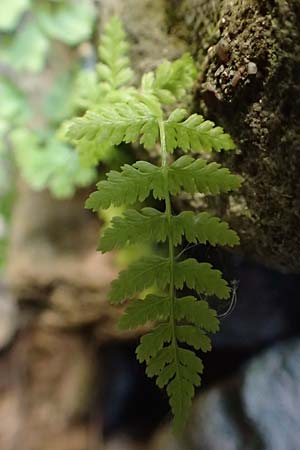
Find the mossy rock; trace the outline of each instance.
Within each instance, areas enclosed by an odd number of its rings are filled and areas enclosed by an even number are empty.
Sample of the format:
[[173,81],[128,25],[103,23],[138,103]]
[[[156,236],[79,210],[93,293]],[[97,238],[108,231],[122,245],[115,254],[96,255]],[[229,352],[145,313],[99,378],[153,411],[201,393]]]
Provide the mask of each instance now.
[[244,250],[250,255],[285,270],[300,271],[300,202],[299,198],[300,176],[300,5],[298,0],[284,1],[234,0],[230,1],[212,0],[205,2],[201,0],[172,0],[170,11],[171,29],[187,40],[199,63],[200,72],[195,99],[195,108],[225,127],[234,137],[240,152],[233,156],[222,156],[223,162],[245,177],[242,195],[225,200],[219,208],[240,233]]

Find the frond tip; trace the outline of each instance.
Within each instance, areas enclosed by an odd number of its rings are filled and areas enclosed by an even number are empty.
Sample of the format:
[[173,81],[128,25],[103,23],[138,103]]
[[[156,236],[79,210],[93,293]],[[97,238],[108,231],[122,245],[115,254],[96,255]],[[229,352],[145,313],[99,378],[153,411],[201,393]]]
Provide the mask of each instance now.
[[107,83],[111,90],[117,89],[132,80],[133,76],[133,72],[130,67],[130,62],[127,55],[129,47],[125,39],[125,33],[121,21],[116,17],[112,17],[106,25],[102,37],[98,52],[100,57],[101,62],[97,66],[97,70],[100,80]]
[[184,120],[182,113],[183,109],[179,112],[175,110],[165,123],[167,147],[167,150],[172,153],[176,148],[180,148],[186,152],[190,150],[195,152],[199,151],[206,152],[226,150],[231,150],[235,149],[235,145],[229,134],[224,133],[223,128],[215,126],[214,122],[206,120],[201,115],[193,114]]

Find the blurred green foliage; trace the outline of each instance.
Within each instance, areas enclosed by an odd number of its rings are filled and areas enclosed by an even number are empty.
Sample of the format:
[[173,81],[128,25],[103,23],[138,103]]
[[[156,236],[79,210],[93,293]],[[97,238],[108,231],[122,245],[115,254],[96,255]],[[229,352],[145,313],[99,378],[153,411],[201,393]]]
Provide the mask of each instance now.
[[74,81],[78,67],[73,69],[67,68],[67,72],[57,77],[43,94],[42,100],[44,120],[44,125],[35,125],[34,114],[25,94],[26,88],[20,89],[23,71],[27,71],[27,77],[30,73],[41,72],[46,67],[48,51],[51,47],[52,39],[59,40],[65,44],[75,46],[92,36],[96,14],[92,0],[83,2],[72,0],[1,0],[0,9],[0,37],[1,41],[0,60],[0,68],[4,68],[0,80],[0,95],[2,102],[0,117],[0,134],[2,154],[13,150],[16,163],[25,179],[35,189],[49,188],[54,197],[64,198],[73,195],[76,187],[90,184],[95,178],[95,170],[91,169],[81,168],[78,157],[71,145],[61,142],[56,132],[61,121],[75,114],[77,108],[73,98]]
[[[96,179],[96,169],[81,167],[78,155],[70,143],[64,142],[59,128],[62,121],[85,111],[75,99],[81,97],[80,88],[86,90],[86,85],[77,82],[78,77],[83,78],[80,57],[77,47],[82,43],[90,40],[93,35],[97,15],[93,0],[0,0],[0,96],[1,100],[0,117],[0,268],[4,264],[8,235],[10,215],[14,198],[14,180],[15,166],[32,188],[38,190],[48,188],[52,195],[59,198],[66,198],[72,196],[77,188],[91,184]],[[53,75],[51,67],[51,52],[59,40],[61,46],[72,47],[74,61],[56,61],[61,67],[58,75]],[[34,104],[27,92],[35,89],[36,77],[48,79],[50,74],[50,82],[39,90],[38,106]]]
[[17,70],[23,70],[37,72],[41,71],[45,65],[48,53],[51,45],[49,40],[54,39],[60,41],[70,46],[75,46],[90,38],[92,33],[96,14],[93,2],[89,0],[1,0],[0,5],[0,29],[3,34],[1,41],[0,61],[9,65]]

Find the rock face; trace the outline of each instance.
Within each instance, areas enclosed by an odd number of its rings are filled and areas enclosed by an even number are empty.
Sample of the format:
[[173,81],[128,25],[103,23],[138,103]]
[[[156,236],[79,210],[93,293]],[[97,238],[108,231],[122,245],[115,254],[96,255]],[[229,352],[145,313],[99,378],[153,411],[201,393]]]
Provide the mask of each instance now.
[[33,305],[38,312],[37,319],[41,326],[47,326],[61,328],[81,327],[89,324],[102,323],[105,338],[106,330],[110,335],[119,335],[114,325],[119,314],[117,309],[110,306],[106,298],[110,283],[117,274],[117,268],[114,264],[114,258],[112,254],[103,255],[96,251],[99,228],[99,222],[96,217],[84,210],[84,200],[88,193],[83,193],[74,199],[67,201],[56,201],[50,198],[47,192],[39,193],[34,193],[26,186],[22,184],[14,213],[9,261],[7,269],[7,279],[20,303]]
[[60,333],[36,329],[21,333],[12,350],[8,353],[0,355],[0,390],[1,394],[0,403],[0,450],[12,450],[21,448],[25,450],[86,450],[89,445],[89,435],[90,419],[88,411],[93,397],[91,391],[93,386],[96,369],[91,349],[78,333]]
[[200,108],[211,118],[224,125],[234,138],[241,152],[237,155],[222,160],[246,178],[241,195],[234,197],[221,208],[232,222],[240,233],[244,250],[271,265],[299,272],[300,241],[298,232],[300,221],[299,186],[300,160],[300,128],[299,123],[300,99],[300,5],[298,1],[220,0],[172,0],[170,9],[172,29],[189,42],[190,47],[200,63],[200,71],[196,99],[196,108]]
[[221,156],[222,162],[244,177],[245,183],[240,193],[211,206],[221,215],[231,222],[241,236],[243,251],[265,263],[284,270],[300,271],[300,236],[296,231],[300,225],[300,204],[296,194],[299,190],[300,154],[299,100],[300,96],[300,33],[299,29],[300,7],[298,0],[270,0],[262,2],[258,0],[178,0],[134,1],[116,0],[109,2],[101,0],[102,19],[112,12],[121,15],[132,43],[132,53],[134,65],[138,73],[151,69],[165,58],[173,59],[185,51],[192,51],[198,64],[199,76],[194,101],[194,108],[225,127],[233,136],[240,152],[233,156]]
[[14,297],[10,294],[5,286],[1,284],[0,280],[0,352],[5,349],[10,345],[14,338],[17,332],[19,325],[19,317],[17,303]]
[[300,440],[300,422],[299,413],[300,391],[300,340],[289,341],[270,349],[247,364],[241,374],[227,383],[211,390],[200,396],[196,402],[187,434],[187,440],[193,450],[253,450],[298,450]]

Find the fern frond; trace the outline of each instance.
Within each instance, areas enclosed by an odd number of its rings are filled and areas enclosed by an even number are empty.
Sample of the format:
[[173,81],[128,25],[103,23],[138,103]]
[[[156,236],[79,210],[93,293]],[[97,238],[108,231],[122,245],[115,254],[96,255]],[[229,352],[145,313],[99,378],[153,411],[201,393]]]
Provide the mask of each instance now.
[[151,163],[139,161],[131,166],[127,164],[123,165],[120,172],[114,171],[110,171],[107,175],[107,180],[100,181],[97,186],[98,190],[90,195],[86,203],[86,208],[97,211],[101,208],[106,209],[112,205],[116,206],[129,205],[137,201],[142,202],[149,196],[151,191],[153,191],[153,197],[159,199],[163,198],[164,192],[164,180],[162,174],[161,168],[153,165]]
[[133,210],[128,210],[124,212],[123,217],[114,217],[111,222],[111,226],[106,229],[102,235],[98,249],[104,253],[112,250],[115,248],[121,248],[127,244],[127,243],[132,244],[145,241],[163,242],[166,240],[168,233],[168,223],[167,216],[163,213],[153,208],[143,208],[140,212]]
[[101,161],[107,161],[114,152],[114,147],[104,144],[100,145],[96,142],[83,139],[74,143],[78,152],[80,162],[83,167],[95,167]]
[[193,347],[197,350],[202,350],[200,351],[206,352],[211,351],[211,341],[209,337],[205,333],[205,332],[197,327],[190,325],[180,325],[176,327],[176,337],[178,341],[185,343]]
[[195,259],[189,258],[180,262],[176,262],[174,268],[174,284],[177,289],[182,289],[185,283],[190,289],[194,289],[199,293],[205,292],[209,295],[215,295],[221,299],[225,299],[229,298],[230,290],[226,281],[222,277],[222,272],[212,268],[211,264],[207,263],[200,263]]
[[[165,119],[166,106],[175,103],[187,96],[193,85],[197,73],[191,55],[186,55],[174,62],[164,62],[154,71],[143,76],[141,90],[123,87],[131,78],[124,33],[119,22],[114,19],[107,27],[100,48],[101,63],[98,67],[105,104],[101,102],[80,119],[75,119],[69,129],[69,136],[90,161],[97,162],[102,156],[99,152],[122,143],[141,143],[146,148],[153,149],[157,143],[161,144],[161,167],[141,160],[132,165],[125,164],[119,171],[110,171],[106,179],[97,183],[98,190],[86,201],[86,206],[96,211],[114,206],[124,206],[142,202],[151,195],[156,199],[164,200],[165,206],[163,213],[153,208],[129,209],[120,217],[114,217],[100,240],[99,249],[104,252],[145,241],[160,242],[168,241],[169,252],[167,257],[156,256],[144,257],[119,273],[118,278],[112,282],[109,298],[112,303],[118,304],[131,300],[119,323],[120,329],[127,330],[155,322],[154,329],[142,337],[136,352],[138,360],[146,363],[148,377],[156,377],[157,386],[166,387],[174,417],[174,428],[179,431],[184,426],[196,387],[200,385],[203,366],[201,359],[194,352],[198,350],[205,352],[212,350],[209,334],[219,330],[219,322],[216,311],[210,308],[208,303],[191,295],[178,298],[178,292],[185,287],[205,296],[215,296],[221,299],[230,298],[230,288],[220,272],[207,263],[203,263],[191,258],[181,261],[176,257],[174,248],[182,243],[183,238],[192,243],[235,246],[240,242],[237,235],[225,222],[204,212],[198,214],[191,211],[184,211],[176,216],[172,214],[171,197],[185,191],[192,194],[199,193],[216,195],[238,189],[243,180],[218,163],[182,156],[170,165],[167,153],[181,147],[182,151],[208,152],[235,149],[231,137],[213,123],[196,114],[189,116],[186,110],[177,108]],[[147,295],[145,299],[135,299],[149,288],[159,293]]]
[[123,330],[133,329],[139,326],[144,326],[147,322],[152,321],[165,320],[169,318],[170,312],[170,300],[167,296],[162,297],[156,296],[158,295],[148,294],[145,299],[133,300],[126,309],[124,314],[121,318],[119,322],[119,328]]
[[206,194],[217,195],[221,193],[239,189],[242,183],[242,179],[240,176],[234,175],[226,168],[221,167],[221,165],[217,163],[208,163],[204,160],[200,159],[196,160],[189,156],[185,155],[178,159],[169,167],[168,174],[168,187],[169,191],[172,195],[176,195],[183,190],[192,194],[199,192]]
[[168,385],[167,388],[167,392],[170,399],[170,403],[174,417],[173,428],[175,432],[180,433],[182,430],[187,420],[191,406],[192,399],[195,393],[195,387],[200,386],[201,382],[200,376],[203,372],[203,364],[201,360],[195,353],[190,350],[184,349],[179,347],[177,350],[177,362],[176,375]]
[[210,308],[207,302],[203,300],[198,300],[193,296],[187,296],[176,299],[174,305],[174,312],[176,320],[179,321],[185,320],[185,321],[195,325],[209,332],[214,333],[219,330],[219,322],[216,311]]
[[131,298],[145,289],[154,285],[155,285],[162,289],[166,287],[170,281],[169,266],[169,259],[154,255],[135,262],[129,266],[127,270],[120,272],[118,279],[114,280],[111,285],[111,290],[109,294],[109,298],[112,303],[123,303],[126,299]]
[[157,376],[157,383],[159,387],[167,386],[167,391],[174,416],[174,421],[173,426],[176,431],[180,431],[183,427],[186,421],[194,394],[195,386],[199,386],[201,382],[200,376],[203,371],[203,365],[201,360],[193,351],[182,348],[176,345],[170,345],[162,348],[157,352],[151,357],[152,348],[147,355],[142,357],[147,360],[147,367],[146,372],[149,377]]
[[[167,215],[153,208],[143,208],[140,212],[133,210],[128,210],[123,213],[123,216],[117,216],[112,219],[110,227],[106,228],[101,237],[98,249],[104,253],[116,249],[124,247],[127,243],[132,244],[145,241],[154,242],[165,242],[169,232],[169,224]],[[182,243],[182,237],[185,236],[187,241],[191,243],[200,243],[204,244],[208,242],[212,245],[218,244],[232,246],[239,244],[239,239],[235,231],[231,230],[226,222],[222,222],[219,218],[211,216],[205,212],[197,214],[191,211],[185,211],[176,216],[171,216],[171,225],[173,236],[173,242],[175,246]]]
[[166,104],[172,104],[183,98],[193,85],[197,75],[196,67],[190,54],[186,54],[174,62],[166,61],[159,65],[155,72],[144,75],[142,82],[142,90],[145,92],[150,92],[158,98],[161,103]]
[[170,314],[170,299],[167,297],[160,297],[156,295],[148,294],[145,299],[141,300],[133,300],[126,309],[124,314],[121,318],[119,322],[119,328],[122,330],[131,330],[140,326],[144,325],[150,321],[165,320],[169,318]]
[[[168,346],[162,348],[155,357],[156,358],[151,358],[147,366],[146,373],[149,377],[158,376],[167,364],[173,363],[175,359],[174,356],[174,350],[173,346]],[[173,376],[176,370],[176,365],[174,365],[174,371],[172,375]]]
[[[175,316],[178,321],[186,320],[195,325],[187,324],[178,324],[173,332],[170,322],[160,324],[153,330],[141,338],[141,342],[136,351],[139,362],[146,361],[147,365],[146,373],[150,377],[157,376],[156,382],[160,388],[167,386],[167,392],[170,398],[170,402],[174,416],[174,429],[179,432],[183,427],[186,421],[193,396],[195,387],[200,385],[201,381],[200,375],[203,373],[203,365],[201,360],[193,351],[180,347],[177,342],[182,342],[192,346],[197,350],[200,349],[205,352],[211,350],[211,342],[204,330],[210,331],[214,332],[218,330],[218,322],[215,311],[209,308],[207,302],[201,301],[197,301],[193,296],[188,296],[180,299],[176,299],[174,311]],[[154,313],[151,318],[155,317]]]
[[171,342],[172,338],[172,330],[170,322],[161,324],[156,327],[150,332],[146,334],[141,338],[140,343],[136,350],[137,357],[140,363],[145,361],[148,362],[152,358],[163,348],[165,343]]
[[100,80],[101,81],[105,81],[112,90],[115,90],[131,81],[133,77],[133,72],[130,67],[130,61],[128,57],[128,49],[129,47],[126,41],[126,36],[121,21],[116,17],[112,17],[106,25],[102,36],[99,48],[99,54],[101,61],[97,66],[97,70]]
[[218,217],[212,216],[206,212],[203,212],[198,214],[191,211],[184,211],[176,216],[172,216],[172,228],[174,243],[174,245],[181,244],[182,236],[185,236],[186,240],[191,243],[199,243],[204,244],[209,243],[214,246],[217,244],[232,247],[239,244],[239,238],[236,232],[230,229],[227,222],[221,221]]
[[222,150],[233,150],[235,147],[234,143],[229,134],[224,133],[223,128],[215,126],[214,122],[206,120],[200,115],[194,114],[183,121],[183,110],[175,110],[170,116],[168,120],[165,122],[166,144],[167,151],[172,153],[176,148],[180,148],[186,152],[190,150],[195,151],[210,152],[213,150],[220,152]]
[[116,103],[107,105],[103,105],[97,109],[97,112],[93,111],[88,111],[83,117],[74,119],[67,133],[68,138],[77,141],[84,139],[88,141],[93,141],[100,145],[111,146],[118,145],[122,142],[130,143],[139,141],[147,148],[152,148],[157,141],[159,131],[157,119],[152,110],[143,102],[133,99],[126,103]]

